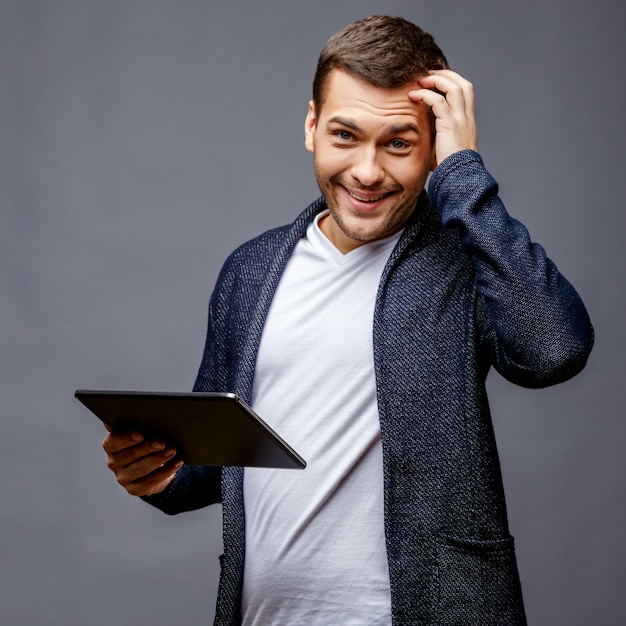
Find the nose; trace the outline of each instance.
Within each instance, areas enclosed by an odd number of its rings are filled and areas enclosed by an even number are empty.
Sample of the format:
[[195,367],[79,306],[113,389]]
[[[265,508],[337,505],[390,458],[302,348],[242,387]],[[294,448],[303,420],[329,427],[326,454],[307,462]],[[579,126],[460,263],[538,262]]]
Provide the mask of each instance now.
[[351,169],[351,173],[354,179],[360,183],[363,187],[372,187],[382,182],[385,177],[385,172],[379,161],[379,156],[375,147],[371,146],[363,146],[355,155],[355,161]]

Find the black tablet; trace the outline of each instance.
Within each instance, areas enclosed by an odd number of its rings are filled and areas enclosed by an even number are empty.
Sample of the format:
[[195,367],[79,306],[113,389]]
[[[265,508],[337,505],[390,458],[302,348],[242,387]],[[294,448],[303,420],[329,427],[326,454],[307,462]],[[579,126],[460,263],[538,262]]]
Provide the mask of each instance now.
[[307,463],[236,395],[231,393],[181,393],[89,390],[77,390],[74,395],[101,420],[115,430],[136,430],[146,435],[161,438],[177,448],[178,455],[189,465],[240,466],[303,469]]

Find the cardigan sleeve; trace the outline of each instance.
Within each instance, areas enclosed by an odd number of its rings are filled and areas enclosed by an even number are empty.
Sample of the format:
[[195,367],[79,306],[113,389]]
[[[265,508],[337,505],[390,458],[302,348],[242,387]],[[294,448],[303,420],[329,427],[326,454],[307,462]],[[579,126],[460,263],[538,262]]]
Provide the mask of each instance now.
[[[221,501],[221,467],[211,466],[194,466],[184,465],[177,473],[175,479],[165,490],[160,493],[142,498],[146,502],[166,513],[172,515],[187,511],[195,510]],[[218,360],[219,350],[215,349],[215,345],[219,343],[215,320],[215,309],[218,305],[220,289],[216,289],[209,304],[208,323],[204,353],[193,390],[195,392],[201,392],[227,389],[219,379],[224,376],[224,368]]]
[[221,501],[221,468],[209,466],[190,466],[184,465],[177,473],[175,479],[163,492],[150,496],[144,496],[142,499],[167,514],[172,515],[187,511],[195,510]]
[[473,267],[478,295],[477,318],[481,339],[489,352],[493,367],[509,380],[524,387],[542,387],[568,380],[584,368],[593,343],[593,330],[585,307],[575,289],[561,274],[540,245],[531,241],[527,228],[508,214],[498,194],[498,185],[484,167],[481,157],[471,150],[464,150],[445,159],[432,175],[429,188],[430,201],[440,212],[444,226],[458,231],[463,250]]
[[[177,473],[175,479],[163,492],[142,498],[145,501],[166,513],[172,515],[182,512],[194,510],[216,503],[221,502],[221,468],[213,466],[194,466],[184,465]],[[209,307],[209,320],[205,352],[194,387],[194,392],[209,391],[216,389],[211,383],[214,373],[215,365],[211,356],[215,353],[210,349],[214,333],[212,309],[213,303]]]

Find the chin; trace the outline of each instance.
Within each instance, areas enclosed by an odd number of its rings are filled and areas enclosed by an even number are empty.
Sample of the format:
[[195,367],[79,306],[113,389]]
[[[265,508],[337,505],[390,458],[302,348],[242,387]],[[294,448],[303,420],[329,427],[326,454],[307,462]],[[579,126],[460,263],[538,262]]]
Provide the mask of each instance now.
[[348,218],[348,220],[334,218],[339,227],[346,236],[361,243],[365,243],[379,239],[391,234],[399,230],[400,226],[386,223],[377,218]]

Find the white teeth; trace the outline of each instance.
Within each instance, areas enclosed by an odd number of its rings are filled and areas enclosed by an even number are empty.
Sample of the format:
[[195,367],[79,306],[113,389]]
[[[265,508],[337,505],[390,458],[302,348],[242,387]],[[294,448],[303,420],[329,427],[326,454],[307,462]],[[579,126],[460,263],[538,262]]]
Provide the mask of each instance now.
[[349,195],[358,200],[364,202],[374,202],[379,200],[385,197],[386,194],[381,194],[381,195],[374,198],[363,198],[349,191],[348,190]]

